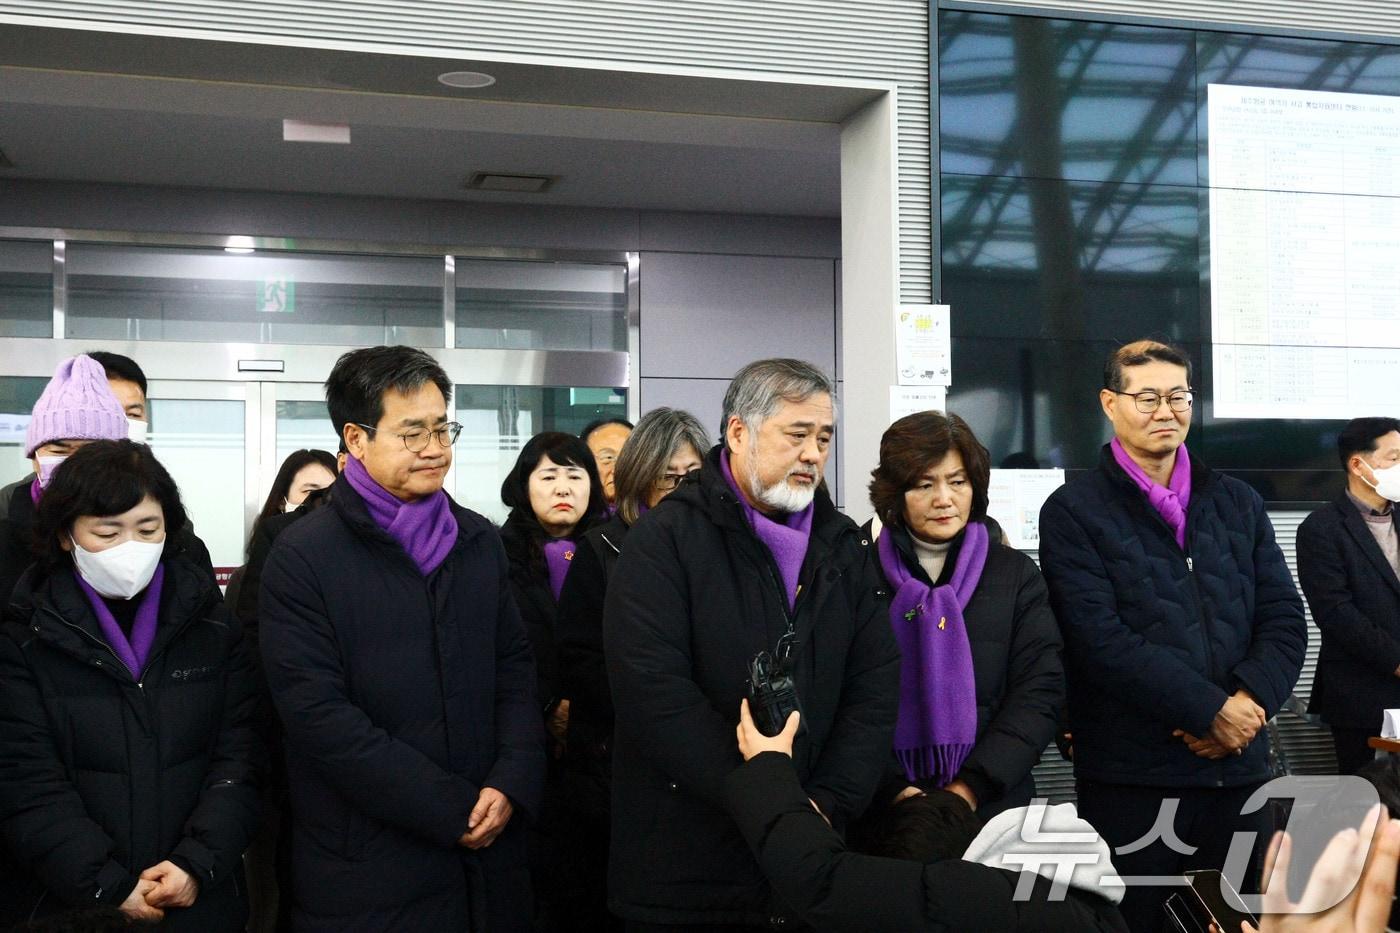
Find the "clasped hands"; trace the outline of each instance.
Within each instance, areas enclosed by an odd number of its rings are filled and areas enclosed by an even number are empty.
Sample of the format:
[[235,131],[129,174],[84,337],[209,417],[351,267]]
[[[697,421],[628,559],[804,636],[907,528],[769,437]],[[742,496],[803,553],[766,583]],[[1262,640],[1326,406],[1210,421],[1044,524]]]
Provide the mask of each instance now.
[[126,916],[141,922],[157,922],[163,919],[166,908],[188,908],[194,904],[198,893],[198,882],[180,867],[167,860],[149,868],[142,872],[136,885],[119,908]]
[[1244,750],[1268,720],[1264,710],[1247,691],[1240,689],[1229,697],[1217,713],[1209,731],[1205,736],[1196,737],[1180,729],[1173,730],[1172,735],[1181,738],[1195,755],[1213,760],[1221,759],[1231,755],[1242,755]]
[[475,850],[486,848],[492,844],[504,829],[513,815],[513,805],[505,794],[495,788],[482,787],[477,801],[469,816],[468,829],[457,841],[459,846]]

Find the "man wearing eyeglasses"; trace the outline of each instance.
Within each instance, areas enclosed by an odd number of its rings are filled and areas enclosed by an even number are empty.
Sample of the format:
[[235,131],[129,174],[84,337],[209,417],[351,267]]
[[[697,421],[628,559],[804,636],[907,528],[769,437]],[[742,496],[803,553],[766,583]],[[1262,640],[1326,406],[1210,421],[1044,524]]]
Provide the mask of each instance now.
[[406,347],[374,347],[343,354],[326,382],[327,409],[349,455],[327,504],[279,536],[264,569],[261,602],[261,647],[272,697],[284,725],[293,832],[294,926],[298,931],[529,930],[531,903],[522,813],[537,809],[545,768],[542,724],[536,708],[534,662],[509,585],[505,552],[488,520],[453,503],[442,488],[460,426],[447,418],[452,386],[443,369],[424,352]]
[[[1130,880],[1174,876],[1191,869],[1222,869],[1235,831],[1255,832],[1256,853],[1271,835],[1267,806],[1242,814],[1249,796],[1270,777],[1266,724],[1290,694],[1301,670],[1306,641],[1302,607],[1260,496],[1243,482],[1208,469],[1185,445],[1195,403],[1190,360],[1181,350],[1156,341],[1138,341],[1119,348],[1108,359],[1099,401],[1115,437],[1103,447],[1097,466],[1053,493],[1041,511],[1041,562],[1063,633],[1079,811],[1114,848],[1116,868],[1129,884],[1121,909],[1135,933],[1160,930],[1168,889]],[[1229,878],[1239,888],[1258,882],[1252,859],[1247,875]]]

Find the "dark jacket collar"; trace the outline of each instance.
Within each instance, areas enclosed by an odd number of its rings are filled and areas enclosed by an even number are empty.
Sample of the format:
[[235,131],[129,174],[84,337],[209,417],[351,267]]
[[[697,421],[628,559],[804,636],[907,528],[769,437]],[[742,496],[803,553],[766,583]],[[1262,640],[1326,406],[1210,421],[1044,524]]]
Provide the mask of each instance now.
[[[1400,579],[1382,551],[1372,532],[1345,488],[1343,489],[1331,504],[1339,514],[1344,527],[1354,540],[1356,544],[1371,562],[1382,579],[1386,581],[1400,594]],[[1400,509],[1392,508],[1391,513],[1392,520],[1400,531]]]
[[[363,538],[393,549],[412,564],[412,560],[398,542],[375,522],[369,513],[364,501],[342,473],[331,487],[329,507],[337,514],[354,533]],[[460,506],[449,497],[450,508],[460,530],[453,551],[467,545],[491,526],[485,519]]]
[[[1118,463],[1113,454],[1110,443],[1102,445],[1098,467],[1117,487],[1130,491],[1146,501],[1145,497],[1133,479]],[[1192,483],[1191,494],[1192,505],[1188,508],[1193,509],[1198,493],[1204,491],[1215,482],[1216,476],[1215,472],[1207,466],[1194,451],[1190,456],[1191,479]]]
[[[75,578],[76,571],[69,565],[47,573],[35,564],[28,569],[17,584],[9,606],[10,620],[26,625],[42,639],[72,653],[85,653],[99,642],[105,646],[106,641],[90,602]],[[151,650],[152,658],[190,622],[213,613],[222,596],[206,571],[178,548],[162,557],[166,570],[162,587],[157,634]]]

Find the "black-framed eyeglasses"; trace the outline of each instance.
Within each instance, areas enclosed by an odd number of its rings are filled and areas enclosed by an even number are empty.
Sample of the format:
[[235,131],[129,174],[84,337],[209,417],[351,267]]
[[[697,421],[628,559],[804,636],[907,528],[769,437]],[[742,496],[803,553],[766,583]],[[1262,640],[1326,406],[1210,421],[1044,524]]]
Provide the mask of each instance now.
[[670,491],[676,489],[689,473],[665,473],[655,483],[655,489],[662,491]]
[[1194,401],[1194,390],[1182,390],[1173,392],[1165,396],[1155,391],[1149,390],[1136,393],[1130,393],[1117,390],[1110,390],[1116,394],[1128,396],[1133,398],[1137,409],[1140,413],[1152,414],[1158,411],[1164,400],[1171,410],[1177,412],[1184,412],[1191,409]]
[[[447,448],[454,444],[463,427],[460,423],[451,422],[434,429],[428,430],[418,430],[402,434],[396,434],[402,441],[407,450],[415,453],[424,451],[428,446],[430,437],[435,436],[440,446]],[[354,423],[372,433],[376,432],[377,428],[359,423]]]

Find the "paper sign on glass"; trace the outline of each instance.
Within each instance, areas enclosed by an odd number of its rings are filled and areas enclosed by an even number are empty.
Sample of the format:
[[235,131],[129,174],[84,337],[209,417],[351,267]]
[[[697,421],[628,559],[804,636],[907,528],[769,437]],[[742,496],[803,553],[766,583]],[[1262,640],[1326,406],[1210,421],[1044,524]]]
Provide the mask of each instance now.
[[927,411],[946,412],[946,388],[942,386],[918,387],[890,386],[890,424],[907,415]]
[[1039,517],[1041,508],[1052,493],[1064,483],[1065,474],[1063,469],[992,469],[990,478],[988,514],[997,520],[1006,534],[1011,547],[1026,550],[1038,550],[1040,546]]
[[902,386],[917,386],[928,385],[951,386],[950,306],[946,305],[901,305],[895,308],[897,383]]

